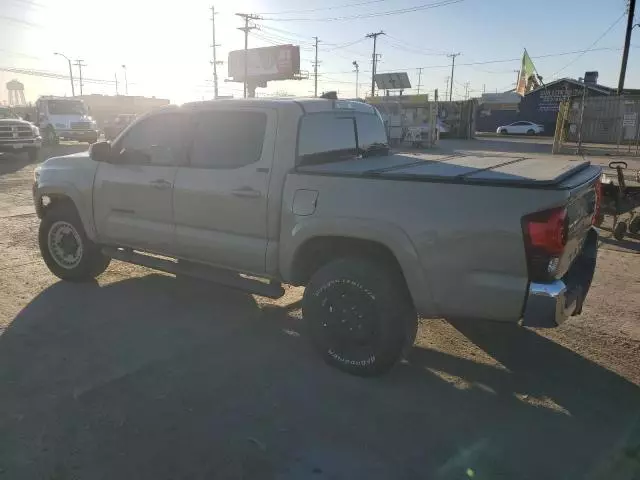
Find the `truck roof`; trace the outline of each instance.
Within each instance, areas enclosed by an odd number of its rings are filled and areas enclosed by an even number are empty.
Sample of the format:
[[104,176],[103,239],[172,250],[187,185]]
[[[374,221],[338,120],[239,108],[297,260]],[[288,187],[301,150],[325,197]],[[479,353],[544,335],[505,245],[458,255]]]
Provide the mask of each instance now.
[[281,98],[260,98],[238,99],[223,99],[195,102],[191,102],[184,104],[185,107],[194,108],[205,108],[211,106],[231,106],[235,107],[258,106],[267,106],[273,108],[288,108],[292,107],[301,108],[304,113],[338,110],[347,110],[358,111],[366,113],[375,113],[375,107],[359,101],[347,100],[336,100],[316,98],[283,97]]

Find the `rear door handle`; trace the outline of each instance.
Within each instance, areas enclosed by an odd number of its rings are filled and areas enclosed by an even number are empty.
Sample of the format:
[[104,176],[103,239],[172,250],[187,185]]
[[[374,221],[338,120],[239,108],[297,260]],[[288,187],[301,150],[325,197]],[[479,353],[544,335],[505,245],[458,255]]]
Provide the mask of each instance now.
[[234,189],[231,193],[235,196],[240,197],[253,198],[257,198],[261,196],[260,192],[249,187],[242,187],[244,188]]
[[148,183],[154,188],[161,189],[167,189],[171,187],[172,183],[163,179],[157,179]]

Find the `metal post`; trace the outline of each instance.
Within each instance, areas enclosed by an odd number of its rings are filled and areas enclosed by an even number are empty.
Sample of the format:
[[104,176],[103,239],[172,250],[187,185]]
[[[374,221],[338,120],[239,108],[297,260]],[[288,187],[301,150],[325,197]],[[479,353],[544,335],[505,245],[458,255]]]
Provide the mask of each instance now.
[[447,56],[453,59],[452,60],[451,75],[450,86],[449,101],[452,101],[452,95],[454,78],[455,58],[461,54],[459,53],[455,53],[447,55]]
[[115,83],[116,95],[117,96],[119,95],[118,88],[118,83],[117,72],[114,72]]
[[624,46],[619,79],[618,89],[617,91],[618,95],[622,95],[624,87],[625,78],[630,45],[631,37],[632,30],[634,26],[633,23],[636,1],[637,0],[629,0],[628,13],[627,25],[625,35],[625,42]]
[[314,97],[318,97],[318,41],[319,41],[317,36],[316,36],[312,38],[316,39],[315,40],[315,60],[313,66],[314,64]]
[[256,28],[255,26],[249,26],[249,21],[259,19],[260,17],[250,14],[236,13],[236,15],[244,19],[244,27],[239,27],[238,29],[244,32],[245,37],[244,48],[244,67],[243,90],[244,98],[247,98],[248,82],[247,84],[248,70],[248,35],[250,31]]
[[359,78],[359,63],[358,65],[357,61],[353,61],[352,63],[355,68],[356,78],[356,86],[355,95],[356,99],[358,98]]
[[125,85],[125,95],[129,96],[128,95],[128,87],[127,70],[126,65],[122,65],[123,71],[124,69]]
[[71,60],[65,55],[61,53],[55,52],[54,51],[54,55],[57,55],[62,57],[66,59],[68,63],[70,81],[71,83],[71,88],[72,96],[75,97],[75,92],[73,75],[72,66]]
[[381,32],[367,34],[365,38],[373,38],[373,45],[372,64],[372,68],[371,91],[371,97],[374,97],[375,93],[375,78],[377,67],[377,56],[376,52],[377,42],[377,37],[380,35],[384,35],[384,31],[379,31]]
[[79,79],[80,93],[81,97],[83,94],[83,86],[82,67],[87,65],[83,63],[84,61],[80,59],[77,59],[75,64],[78,66],[79,70]]
[[583,124],[585,105],[587,89],[586,83],[583,86],[583,91],[581,108],[580,117],[580,129],[578,133],[578,142],[576,152],[577,156],[581,153],[582,143],[582,138]]
[[212,18],[212,36],[213,62],[212,60],[213,68],[214,94],[214,99],[218,99],[218,83],[217,66],[218,64],[216,54],[216,46],[217,48],[216,40],[215,17],[216,13],[214,7],[215,6],[211,6]]
[[424,69],[421,67],[419,68],[418,69],[418,78],[417,91],[417,95],[421,94],[420,93],[421,83],[422,70]]

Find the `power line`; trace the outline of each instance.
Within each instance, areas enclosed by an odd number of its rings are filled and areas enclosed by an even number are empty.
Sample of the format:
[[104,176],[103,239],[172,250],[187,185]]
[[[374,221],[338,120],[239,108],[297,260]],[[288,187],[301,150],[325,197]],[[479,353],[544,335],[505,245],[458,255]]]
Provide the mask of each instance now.
[[[27,69],[15,67],[6,67],[0,66],[0,71],[4,71],[19,74],[61,80],[69,81],[69,75],[65,75],[53,72],[33,69]],[[115,84],[114,80],[110,80],[87,78],[83,78],[83,83],[87,83],[105,85],[113,85]]]
[[365,5],[376,3],[380,3],[389,0],[370,0],[362,2],[333,6],[323,7],[301,10],[290,10],[277,12],[273,12],[259,13],[261,15],[271,15],[292,14],[307,13],[319,11],[340,9],[341,8],[347,8]]
[[583,56],[585,52],[591,51],[592,48],[613,29],[618,23],[626,15],[626,11],[612,23],[605,31],[602,35],[601,35],[586,49],[560,69],[551,76],[554,77],[559,73],[567,68],[574,63]]
[[441,7],[463,2],[464,0],[442,0],[438,2],[420,5],[406,8],[366,14],[361,14],[339,17],[313,18],[263,18],[264,21],[308,21],[312,22],[331,21],[340,21],[379,17],[384,16],[397,15]]
[[[570,55],[578,53],[584,53],[600,51],[619,51],[623,49],[619,47],[603,47],[599,48],[595,48],[565,52],[539,55],[530,57],[533,59],[538,59],[562,56]],[[516,58],[493,60],[482,61],[463,63],[458,63],[457,66],[471,66],[501,63],[520,62],[522,57],[514,57]],[[402,70],[409,70],[419,68],[427,69],[450,68],[451,64],[444,64],[442,65],[430,65],[419,67],[414,66],[408,67],[399,67],[394,70],[384,71],[380,73]],[[351,73],[348,71],[344,71],[340,72],[327,72],[334,74],[344,74]],[[640,48],[640,45],[632,45],[631,48]]]

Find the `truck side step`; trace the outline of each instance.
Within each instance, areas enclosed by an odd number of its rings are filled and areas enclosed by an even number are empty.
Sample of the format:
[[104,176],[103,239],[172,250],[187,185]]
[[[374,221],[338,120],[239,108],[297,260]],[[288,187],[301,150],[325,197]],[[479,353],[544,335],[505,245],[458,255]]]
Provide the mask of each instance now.
[[154,256],[127,249],[111,247],[106,247],[102,249],[106,255],[114,259],[177,275],[184,275],[209,281],[250,293],[270,298],[281,298],[285,293],[281,283],[272,281],[262,281],[257,279],[244,277],[238,273],[182,260],[178,261]]

